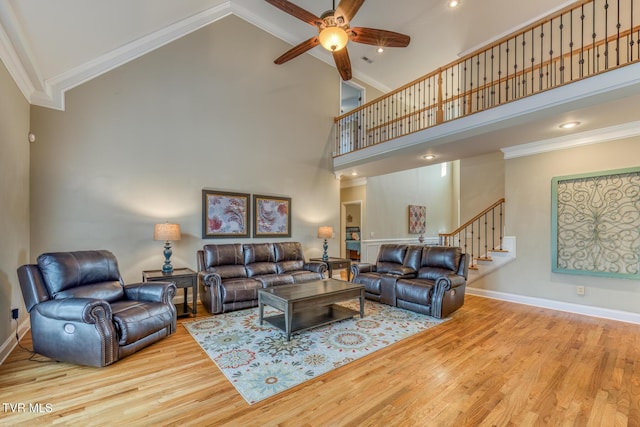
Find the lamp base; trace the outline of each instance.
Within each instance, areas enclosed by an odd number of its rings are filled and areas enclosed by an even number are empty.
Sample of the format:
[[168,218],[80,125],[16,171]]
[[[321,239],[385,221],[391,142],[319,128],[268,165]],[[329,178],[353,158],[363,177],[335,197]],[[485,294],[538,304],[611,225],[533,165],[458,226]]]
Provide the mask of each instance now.
[[170,260],[172,253],[171,245],[169,241],[165,241],[164,251],[165,261],[162,269],[162,273],[169,274],[173,272],[173,267]]
[[327,252],[328,248],[328,244],[327,239],[325,239],[323,245],[323,251],[322,260],[324,261],[328,261],[328,254]]

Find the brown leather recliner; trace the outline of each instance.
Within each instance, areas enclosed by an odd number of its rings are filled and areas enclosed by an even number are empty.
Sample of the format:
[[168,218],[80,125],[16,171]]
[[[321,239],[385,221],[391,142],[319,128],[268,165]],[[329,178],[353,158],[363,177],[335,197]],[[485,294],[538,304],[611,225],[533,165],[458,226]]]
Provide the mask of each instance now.
[[382,244],[379,250],[376,264],[368,264],[364,263],[356,264],[352,264],[351,268],[352,272],[352,282],[365,285],[365,298],[393,306],[396,306],[395,295],[395,283],[398,278],[411,278],[416,276],[417,272],[417,266],[422,247],[418,246],[410,246],[399,244]]
[[99,367],[108,365],[176,332],[176,311],[172,301],[176,291],[175,282],[150,282],[125,285],[120,275],[116,258],[111,252],[105,250],[87,251],[47,253],[39,256],[36,264],[27,264],[18,268],[18,276],[27,311],[30,313],[31,331],[34,352],[62,362]]
[[365,285],[365,298],[439,318],[445,318],[463,305],[470,258],[458,247],[430,246],[416,246],[396,244],[387,244],[380,247],[376,264],[352,264],[352,282]]

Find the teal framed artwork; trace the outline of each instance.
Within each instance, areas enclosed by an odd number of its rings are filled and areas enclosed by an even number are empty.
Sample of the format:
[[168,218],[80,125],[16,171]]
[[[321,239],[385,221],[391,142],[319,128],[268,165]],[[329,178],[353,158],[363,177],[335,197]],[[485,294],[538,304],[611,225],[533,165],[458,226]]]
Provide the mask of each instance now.
[[552,271],[556,273],[578,274],[631,279],[640,279],[640,167],[566,176],[552,178]]

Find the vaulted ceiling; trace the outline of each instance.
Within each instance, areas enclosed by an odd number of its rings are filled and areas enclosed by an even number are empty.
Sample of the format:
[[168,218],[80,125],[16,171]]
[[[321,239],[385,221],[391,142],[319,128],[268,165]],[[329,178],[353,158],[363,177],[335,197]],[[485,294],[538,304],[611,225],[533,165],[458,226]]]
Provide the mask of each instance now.
[[[0,0],[0,56],[20,88],[32,104],[64,109],[64,92],[148,52],[233,13],[294,46],[316,34],[316,29],[261,0],[108,0]],[[366,0],[351,25],[385,29],[411,35],[411,44],[406,48],[389,48],[378,54],[374,46],[352,43],[348,47],[355,77],[385,92],[401,86],[457,58],[459,54],[476,47],[573,2],[553,0],[463,0],[457,9],[448,8],[447,0]],[[295,4],[318,16],[333,7],[332,0],[292,0]],[[332,56],[318,46],[308,53],[333,66]]]

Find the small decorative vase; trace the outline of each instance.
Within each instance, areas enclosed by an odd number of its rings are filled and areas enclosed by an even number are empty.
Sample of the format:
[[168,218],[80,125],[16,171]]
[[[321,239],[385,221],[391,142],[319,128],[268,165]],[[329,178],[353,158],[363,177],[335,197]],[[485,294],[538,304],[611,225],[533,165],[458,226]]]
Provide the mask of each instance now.
[[421,244],[424,243],[425,238],[424,237],[421,233],[420,236],[419,235],[418,240]]

